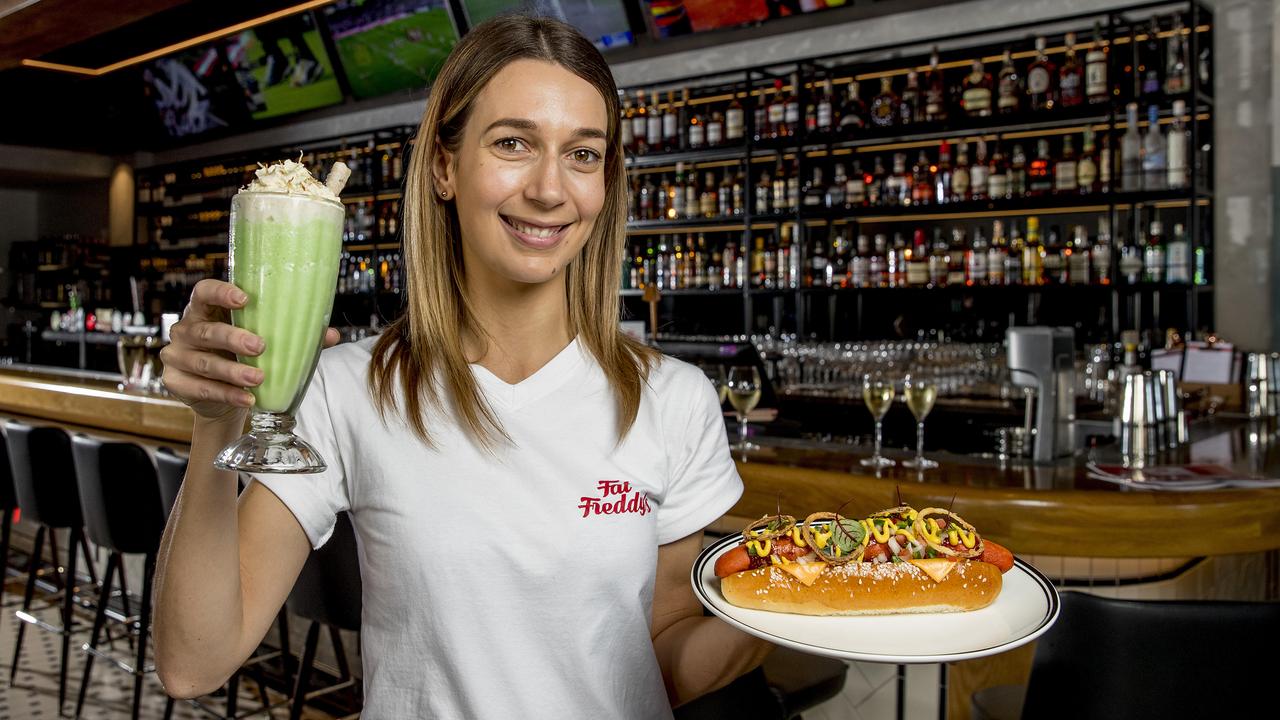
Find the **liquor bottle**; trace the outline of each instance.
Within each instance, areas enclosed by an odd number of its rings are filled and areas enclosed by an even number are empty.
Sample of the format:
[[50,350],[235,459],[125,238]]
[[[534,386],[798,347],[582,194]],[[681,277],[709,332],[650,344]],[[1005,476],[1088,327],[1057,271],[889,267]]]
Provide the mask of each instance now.
[[731,167],[725,169],[719,187],[717,195],[717,212],[720,217],[730,217],[735,215],[734,208],[734,198],[732,174],[733,170]]
[[942,227],[933,226],[933,239],[931,244],[927,263],[928,281],[927,286],[931,288],[938,288],[943,287],[947,284],[950,259],[949,245],[943,237]]
[[962,202],[969,199],[971,186],[971,172],[968,155],[967,143],[963,142],[958,144],[956,165],[951,173],[951,186],[948,201],[955,202]]
[[1080,285],[1091,284],[1090,272],[1091,270],[1089,242],[1087,230],[1083,225],[1076,225],[1073,230],[1073,238],[1065,252],[1068,257],[1067,270],[1071,284]]
[[1002,285],[1006,284],[1005,270],[1009,253],[1003,227],[1003,221],[993,221],[991,244],[987,251],[987,284],[994,285]]
[[987,189],[987,197],[994,200],[1005,199],[1009,197],[1009,173],[1004,156],[998,144],[997,144],[988,165]]
[[655,219],[655,195],[657,191],[651,180],[650,176],[646,175],[639,187],[638,201],[639,219],[647,221]]
[[1093,33],[1093,42],[1085,58],[1085,94],[1090,104],[1098,104],[1107,102],[1110,98],[1110,87],[1108,83],[1108,61],[1109,47],[1103,44],[1101,26],[1099,22],[1095,22]]
[[815,122],[814,130],[819,133],[826,134],[830,133],[834,127],[834,115],[833,100],[831,92],[831,82],[829,78],[824,78],[820,85],[820,94],[816,101]]
[[914,181],[907,173],[905,153],[895,153],[891,172],[887,173],[883,178],[882,185],[881,204],[892,206],[898,206],[904,204],[904,200],[910,200],[914,187]]
[[1041,238],[1038,216],[1029,216],[1027,220],[1026,239],[1023,255],[1023,276],[1024,284],[1031,285],[1046,284],[1045,263],[1046,250]]
[[787,174],[786,183],[787,210],[792,213],[799,208],[800,202],[800,184],[798,162],[797,165],[792,167]]
[[771,138],[785,137],[786,100],[783,92],[783,82],[780,78],[774,81],[774,94],[768,105],[767,112],[767,132],[766,137]]
[[1165,243],[1162,223],[1158,220],[1151,220],[1150,231],[1145,247],[1143,249],[1143,280],[1152,283],[1162,283],[1165,277],[1166,261]]
[[1138,76],[1141,80],[1140,95],[1145,96],[1159,93],[1161,89],[1161,83],[1159,77],[1161,50],[1158,38],[1159,32],[1159,23],[1157,17],[1152,17],[1146,36],[1146,42],[1138,49],[1139,57]]
[[1083,133],[1083,144],[1081,156],[1076,167],[1076,176],[1078,192],[1082,194],[1090,194],[1098,191],[1098,167],[1094,157],[1095,153],[1094,134],[1091,127],[1086,126]]
[[850,244],[847,238],[846,229],[842,227],[832,241],[831,256],[831,274],[828,285],[832,287],[848,287],[850,280],[850,268],[852,262],[850,256]]
[[843,195],[845,208],[861,207],[868,205],[868,184],[859,160],[855,159],[852,168],[846,176]]
[[898,105],[899,101],[892,88],[892,80],[890,76],[881,78],[881,92],[872,100],[871,109],[871,123],[878,127],[889,127],[895,124],[899,112]]
[[923,229],[917,228],[914,232],[912,246],[906,253],[906,285],[913,287],[925,287],[929,281],[928,250],[926,246],[924,233]]
[[663,174],[657,187],[657,191],[654,197],[655,218],[662,220],[670,220],[669,213],[672,203],[672,199],[673,189],[668,177]]
[[1190,253],[1190,246],[1182,224],[1175,222],[1173,237],[1168,243],[1166,250],[1166,263],[1165,280],[1169,283],[1187,283],[1191,282]]
[[712,218],[716,217],[718,210],[718,197],[717,186],[712,172],[709,171],[705,173],[704,181],[699,200],[699,205],[700,215],[705,218]]
[[984,117],[992,114],[992,88],[993,84],[991,75],[985,71],[985,67],[981,58],[975,58],[972,65],[971,72],[963,79],[962,105],[966,114],[971,117]]
[[1006,47],[1003,57],[1001,70],[999,71],[997,89],[998,93],[997,102],[997,109],[1002,114],[1016,113],[1021,109],[1023,92],[1022,79],[1013,63],[1010,50]]
[[688,148],[692,150],[701,149],[707,145],[706,122],[704,116],[696,109],[691,109],[689,113],[689,123],[686,132],[686,143]]
[[1112,276],[1111,260],[1112,256],[1111,237],[1109,227],[1109,221],[1106,215],[1099,216],[1097,235],[1089,253],[1092,279],[1094,283],[1102,285],[1110,285]]
[[820,237],[814,240],[809,257],[809,265],[804,284],[809,287],[829,287],[832,279],[832,266],[831,261],[826,254],[827,243]]
[[658,93],[650,90],[653,97],[653,108],[649,108],[649,114],[645,121],[645,134],[644,138],[645,142],[649,147],[648,152],[662,152],[662,114],[658,109]]
[[721,256],[721,287],[731,289],[740,287],[737,263],[738,256],[737,251],[737,245],[732,241],[727,241]]
[[1026,157],[1021,144],[1015,144],[1012,151],[1008,175],[1008,190],[1007,197],[1012,198],[1023,197],[1027,192],[1027,180]]
[[965,252],[965,277],[964,282],[966,286],[984,285],[988,283],[989,277],[988,265],[989,253],[988,242],[982,232],[981,228],[975,228],[973,238]]
[[668,152],[680,150],[680,117],[676,107],[674,91],[667,91],[667,101],[662,118],[662,140],[663,148]]
[[[895,233],[894,242],[884,255],[886,262],[886,281],[888,287],[898,288],[907,286],[907,277],[908,251],[906,244],[900,233]],[[884,235],[877,235],[877,247],[880,247],[883,242]]]
[[1167,183],[1168,173],[1166,150],[1166,142],[1158,121],[1158,108],[1152,104],[1148,109],[1148,129],[1143,139],[1142,162],[1144,188],[1148,190],[1155,190],[1164,189]]
[[943,73],[939,66],[938,50],[935,46],[932,52],[930,60],[930,66],[924,81],[924,119],[929,122],[936,122],[945,121],[947,117],[947,87]]
[[976,144],[976,155],[974,163],[970,168],[970,186],[969,193],[970,199],[977,200],[986,199],[988,186],[989,172],[986,141],[980,138]]
[[1187,153],[1188,137],[1183,118],[1186,109],[1185,100],[1176,100],[1173,104],[1173,121],[1170,126],[1166,140],[1167,154],[1167,186],[1172,189],[1178,189],[1186,187],[1188,183],[1187,162]]
[[888,174],[884,167],[881,157],[877,156],[874,163],[874,168],[869,180],[864,175],[866,200],[864,204],[874,207],[886,204],[886,186]]
[[1164,85],[1164,93],[1171,95],[1183,93],[1190,91],[1190,64],[1187,54],[1187,42],[1183,35],[1184,30],[1180,14],[1175,16],[1173,34],[1168,38],[1167,57]]
[[1192,255],[1194,260],[1193,277],[1193,284],[1201,286],[1208,284],[1207,265],[1208,267],[1207,250],[1202,244],[1194,248]]
[[1030,109],[1034,111],[1052,110],[1056,103],[1056,67],[1046,54],[1046,39],[1042,36],[1038,36],[1035,41],[1037,56],[1028,68],[1027,75],[1027,90]]
[[912,169],[912,176],[908,179],[905,175],[904,169],[903,185],[909,184],[910,192],[902,198],[901,205],[923,205],[931,203],[934,192],[934,183],[929,161],[924,150],[921,150],[915,164]]
[[708,147],[715,147],[724,144],[724,118],[722,112],[716,111],[711,114],[706,123],[706,143]]
[[1054,193],[1075,193],[1079,191],[1078,176],[1078,165],[1073,145],[1072,136],[1068,134],[1064,136],[1062,154],[1054,167],[1053,173],[1054,179]]
[[1076,37],[1074,33],[1067,33],[1065,38],[1066,52],[1066,57],[1062,66],[1059,71],[1058,85],[1059,89],[1059,101],[1062,107],[1073,107],[1082,104],[1085,98],[1084,71],[1077,58],[1076,43]]
[[889,263],[891,252],[887,245],[887,240],[885,234],[875,234],[874,244],[871,249],[868,264],[868,286],[873,287],[886,287],[889,283]]
[[787,198],[787,190],[788,180],[787,171],[781,156],[779,156],[772,179],[772,185],[771,206],[775,214],[785,213],[789,206]]
[[826,187],[822,175],[822,168],[816,165],[813,169],[812,179],[804,186],[801,201],[804,208],[814,209],[823,207],[825,203]]
[[757,236],[754,240],[751,257],[751,264],[752,286],[758,288],[771,288],[776,271],[776,256],[766,250],[764,237]]
[[791,73],[790,82],[791,91],[784,106],[784,123],[786,130],[786,136],[791,137],[798,135],[801,125],[801,113],[800,102],[801,88],[798,73]]
[[632,118],[632,130],[634,138],[636,154],[644,154],[648,152],[647,134],[649,110],[645,103],[645,94],[643,90],[636,90],[636,105],[635,112]]
[[866,127],[867,119],[867,109],[865,104],[859,96],[859,82],[855,79],[850,81],[847,92],[847,97],[840,111],[838,130],[841,135],[847,136]]
[[755,188],[754,192],[755,200],[755,214],[765,216],[772,214],[773,210],[772,199],[772,185],[769,173],[763,172]]
[[966,284],[967,277],[968,257],[967,244],[964,232],[960,227],[952,228],[951,241],[947,249],[947,270],[946,281],[947,285],[959,286]]
[[725,114],[725,140],[730,143],[740,142],[745,136],[745,118],[744,109],[736,92]]
[[1069,266],[1067,249],[1063,247],[1060,235],[1056,226],[1049,228],[1046,240],[1043,244],[1041,256],[1042,268],[1042,283],[1048,285],[1066,285],[1069,281],[1067,274]]
[[1037,142],[1037,155],[1031,162],[1027,171],[1027,194],[1033,196],[1044,195],[1052,192],[1054,185],[1054,178],[1053,169],[1049,157],[1049,141],[1045,138],[1040,138]]
[[619,95],[623,96],[623,107],[621,113],[621,127],[622,141],[625,151],[635,153],[635,140],[633,120],[635,115],[635,110],[632,106],[630,98],[625,95],[624,91],[619,90]]
[[660,235],[658,241],[655,259],[655,267],[654,282],[656,286],[661,289],[665,289],[669,287],[670,282],[669,275],[669,259],[666,235]]
[[686,180],[683,162],[676,162],[675,177],[670,189],[670,197],[666,219],[671,220],[679,220],[689,217],[689,211],[686,205]]
[[1121,188],[1125,191],[1136,191],[1142,189],[1143,172],[1142,139],[1138,126],[1138,103],[1129,103],[1126,107],[1127,118],[1126,123],[1126,130],[1121,140],[1120,154],[1121,180]]
[[914,69],[907,73],[906,85],[903,91],[899,102],[896,122],[902,125],[909,125],[923,120],[923,104],[919,84],[918,74]]
[[1119,272],[1125,283],[1132,285],[1141,281],[1143,274],[1143,249],[1136,242],[1127,242],[1121,234],[1120,243]]
[[1009,231],[1009,250],[1005,262],[1005,285],[1025,285],[1025,267],[1024,263],[1027,253],[1026,244],[1016,223],[1011,223]]
[[738,166],[731,185],[732,203],[732,213],[735,217],[743,215],[746,211],[745,188],[746,179],[742,167]]
[[849,286],[857,288],[872,287],[870,266],[872,254],[870,242],[866,234],[859,233],[856,242],[856,248],[853,256],[850,261],[849,270]]
[[1112,187],[1112,180],[1114,165],[1113,154],[1110,143],[1110,135],[1102,134],[1101,147],[1098,154],[1098,190],[1103,193],[1111,192]]
[[835,163],[832,181],[825,190],[823,200],[823,206],[827,208],[844,208],[846,197],[845,191],[848,181],[844,163]]
[[939,146],[939,161],[936,167],[936,173],[930,168],[933,177],[934,185],[933,197],[929,200],[934,203],[943,204],[950,200],[952,191],[952,174],[950,144],[944,139]]

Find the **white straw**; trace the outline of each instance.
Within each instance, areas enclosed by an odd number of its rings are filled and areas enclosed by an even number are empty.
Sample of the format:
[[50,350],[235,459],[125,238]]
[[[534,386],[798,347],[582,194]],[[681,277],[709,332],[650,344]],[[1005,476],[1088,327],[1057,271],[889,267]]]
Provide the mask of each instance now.
[[339,195],[351,175],[351,171],[341,160],[334,163],[326,180],[326,187],[335,195]]

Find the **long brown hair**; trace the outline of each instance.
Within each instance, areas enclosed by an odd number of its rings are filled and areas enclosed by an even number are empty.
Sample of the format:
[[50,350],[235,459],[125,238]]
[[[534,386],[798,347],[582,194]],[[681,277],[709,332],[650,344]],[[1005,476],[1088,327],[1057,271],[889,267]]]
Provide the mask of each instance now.
[[[399,412],[424,442],[433,444],[424,419],[424,403],[441,410],[449,398],[465,430],[485,447],[492,447],[497,435],[510,440],[481,394],[466,359],[462,339],[464,330],[486,337],[468,304],[464,283],[460,230],[455,208],[434,195],[431,170],[442,150],[457,151],[475,99],[493,76],[513,60],[536,59],[559,65],[594,85],[606,106],[608,120],[605,170],[606,197],[590,238],[565,272],[570,329],[603,369],[618,405],[618,442],[626,436],[637,416],[644,382],[659,355],[619,331],[621,266],[625,253],[626,184],[617,90],[610,69],[597,49],[573,27],[554,19],[516,14],[494,17],[471,30],[451,52],[432,87],[408,169],[403,207],[404,254],[407,286],[407,312],[389,326],[375,344],[368,374],[376,404],[385,422],[388,410]],[[397,376],[404,407],[397,402]]]

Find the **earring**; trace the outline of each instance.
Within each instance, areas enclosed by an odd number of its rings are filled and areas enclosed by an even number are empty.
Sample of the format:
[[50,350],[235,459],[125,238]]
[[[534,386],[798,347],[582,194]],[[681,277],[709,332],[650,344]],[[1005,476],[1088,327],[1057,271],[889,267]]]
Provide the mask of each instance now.
[[448,191],[446,190],[440,190],[440,195],[442,199],[447,199],[448,197]]

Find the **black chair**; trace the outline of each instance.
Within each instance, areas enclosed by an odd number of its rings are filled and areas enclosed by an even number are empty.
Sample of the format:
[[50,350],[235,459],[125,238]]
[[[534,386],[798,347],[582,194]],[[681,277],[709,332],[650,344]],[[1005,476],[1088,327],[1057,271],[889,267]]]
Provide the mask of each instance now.
[[[3,518],[0,522],[0,608],[3,607],[4,592],[9,570],[9,557],[12,521],[14,510],[19,507],[6,443],[3,437],[3,429],[0,427],[0,513],[3,513]],[[0,623],[4,614],[0,613]]]
[[[62,636],[62,650],[59,680],[59,712],[65,702],[69,646],[74,627],[73,613],[78,553],[82,555],[92,576],[92,564],[84,536],[82,516],[69,435],[58,427],[35,427],[13,420],[6,422],[6,440],[18,503],[25,520],[38,524],[21,612],[16,615],[20,620],[10,676],[10,686],[14,683],[19,668],[26,627],[29,623]],[[40,621],[30,613],[39,573],[46,534],[49,538],[54,558],[54,574],[62,596],[62,627],[54,627]],[[59,559],[55,533],[56,529],[67,529],[70,535],[65,579],[57,571]]]
[[[1270,686],[1270,663],[1274,659],[1276,638],[1280,638],[1280,603],[1213,601],[1141,601],[1112,599],[1076,592],[1063,592],[1061,615],[1053,628],[1040,638],[1020,714],[1016,706],[1017,694],[1003,685],[974,694],[975,717],[1020,717],[1032,720],[1067,718],[1124,718],[1130,720],[1215,717],[1268,707],[1273,695]],[[1001,701],[1014,707],[997,708]]]
[[835,697],[843,690],[849,666],[843,661],[804,653],[784,647],[776,647],[761,666],[740,677],[725,687],[683,705],[674,710],[675,720],[716,720],[730,717],[745,720],[797,720],[805,712]]
[[[311,553],[286,601],[286,608],[294,614],[311,621],[309,628],[290,707],[290,720],[298,720],[307,700],[355,685],[355,680],[350,672],[339,630],[358,632],[361,626],[362,590],[356,541],[349,513],[338,513],[336,526],[326,545]],[[312,692],[310,685],[321,625],[327,626],[338,666],[339,676],[335,683]]]
[[[102,657],[134,676],[131,718],[137,720],[140,714],[143,680],[149,670],[146,663],[151,616],[151,592],[156,560],[164,527],[164,518],[154,466],[145,450],[134,443],[108,442],[77,434],[72,440],[72,451],[81,507],[87,531],[94,544],[110,551],[101,587],[90,641],[85,646],[85,666],[76,706],[76,718],[81,715],[96,657]],[[115,574],[123,566],[125,554],[144,554],[144,574],[140,612],[136,620],[135,664],[131,665],[118,661],[98,649],[98,641],[107,617]],[[170,716],[174,702],[171,697],[166,704],[165,719]],[[134,619],[126,618],[126,625],[132,626]]]

